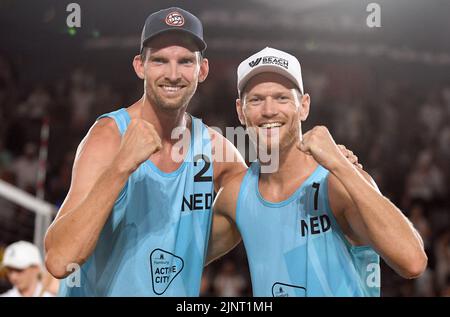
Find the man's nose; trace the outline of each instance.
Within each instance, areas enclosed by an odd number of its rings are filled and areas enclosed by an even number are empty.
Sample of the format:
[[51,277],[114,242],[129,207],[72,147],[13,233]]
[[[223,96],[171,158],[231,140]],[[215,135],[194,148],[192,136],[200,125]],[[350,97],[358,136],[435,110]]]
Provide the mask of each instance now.
[[10,283],[14,283],[16,282],[18,277],[18,273],[16,272],[9,272],[8,274],[9,280],[12,282]]
[[270,97],[265,99],[263,104],[262,107],[262,115],[265,117],[273,117],[277,115],[278,113],[278,109],[275,101]]
[[166,79],[170,81],[171,82],[177,82],[179,81],[181,77],[178,63],[174,62],[170,62],[172,63],[168,63],[168,68],[166,74]]

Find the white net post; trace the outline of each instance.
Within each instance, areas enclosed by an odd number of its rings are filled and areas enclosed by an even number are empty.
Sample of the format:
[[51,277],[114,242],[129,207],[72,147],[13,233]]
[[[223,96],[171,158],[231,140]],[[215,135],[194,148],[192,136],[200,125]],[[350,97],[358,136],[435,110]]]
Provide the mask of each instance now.
[[[45,184],[47,168],[48,143],[49,131],[49,118],[44,116],[42,124],[40,140],[39,161],[39,166],[37,178],[36,193],[36,197],[41,200],[44,200],[45,192]],[[47,214],[36,214],[35,220],[34,239],[34,243],[41,251],[42,255],[44,255],[44,247],[43,242],[45,233],[51,222],[51,215]]]

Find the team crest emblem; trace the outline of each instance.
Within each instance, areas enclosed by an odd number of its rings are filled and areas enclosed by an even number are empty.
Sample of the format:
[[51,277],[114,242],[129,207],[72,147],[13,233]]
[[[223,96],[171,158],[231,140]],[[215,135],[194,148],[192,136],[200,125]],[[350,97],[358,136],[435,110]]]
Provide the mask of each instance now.
[[180,13],[176,12],[172,12],[168,14],[165,20],[166,24],[170,26],[183,26],[185,22],[184,18]]

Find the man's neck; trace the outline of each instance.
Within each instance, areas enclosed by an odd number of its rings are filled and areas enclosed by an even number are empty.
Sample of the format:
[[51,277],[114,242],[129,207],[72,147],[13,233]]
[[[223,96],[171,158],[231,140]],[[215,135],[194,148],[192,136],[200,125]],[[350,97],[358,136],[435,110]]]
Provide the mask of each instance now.
[[317,162],[313,158],[313,157],[302,152],[293,144],[285,149],[280,149],[279,160],[279,166],[274,173],[260,173],[260,180],[263,182],[269,182],[274,185],[279,184],[281,185],[292,182],[294,176],[297,179],[306,179],[314,170],[317,166]]

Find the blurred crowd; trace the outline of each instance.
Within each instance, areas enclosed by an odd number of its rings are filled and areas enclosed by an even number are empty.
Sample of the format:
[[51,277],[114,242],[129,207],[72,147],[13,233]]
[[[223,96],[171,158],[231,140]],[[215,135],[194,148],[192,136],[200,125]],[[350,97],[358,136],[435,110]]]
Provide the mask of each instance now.
[[[423,238],[429,262],[426,272],[417,280],[405,280],[396,275],[387,265],[382,265],[382,296],[450,296],[450,201],[449,196],[450,162],[450,82],[431,83],[424,88],[413,81],[386,79],[376,81],[368,75],[356,73],[348,74],[345,67],[329,69],[312,64],[303,74],[306,89],[312,97],[311,113],[304,131],[319,123],[328,126],[336,141],[345,145],[357,154],[364,167],[374,178],[383,194],[399,206],[418,230]],[[23,74],[18,73],[12,61],[0,54],[0,178],[32,194],[36,193],[36,177],[39,166],[38,156],[40,141],[40,131],[44,118],[50,121],[45,199],[57,206],[61,204],[70,185],[72,166],[77,146],[98,115],[128,105],[141,96],[142,86],[139,81],[127,86],[116,87],[112,82],[98,78],[94,70],[76,66],[69,74],[62,74],[58,80],[29,84],[23,82]],[[188,110],[209,125],[221,128],[240,125],[234,112],[235,86],[231,79],[211,75],[207,81],[201,85]],[[202,282],[202,296],[251,296],[251,288],[244,247],[241,243],[235,250],[206,268]],[[0,248],[19,240],[33,241],[34,214],[0,197]],[[0,294],[11,287],[5,275],[0,272]],[[237,62],[226,65],[233,77]]]

